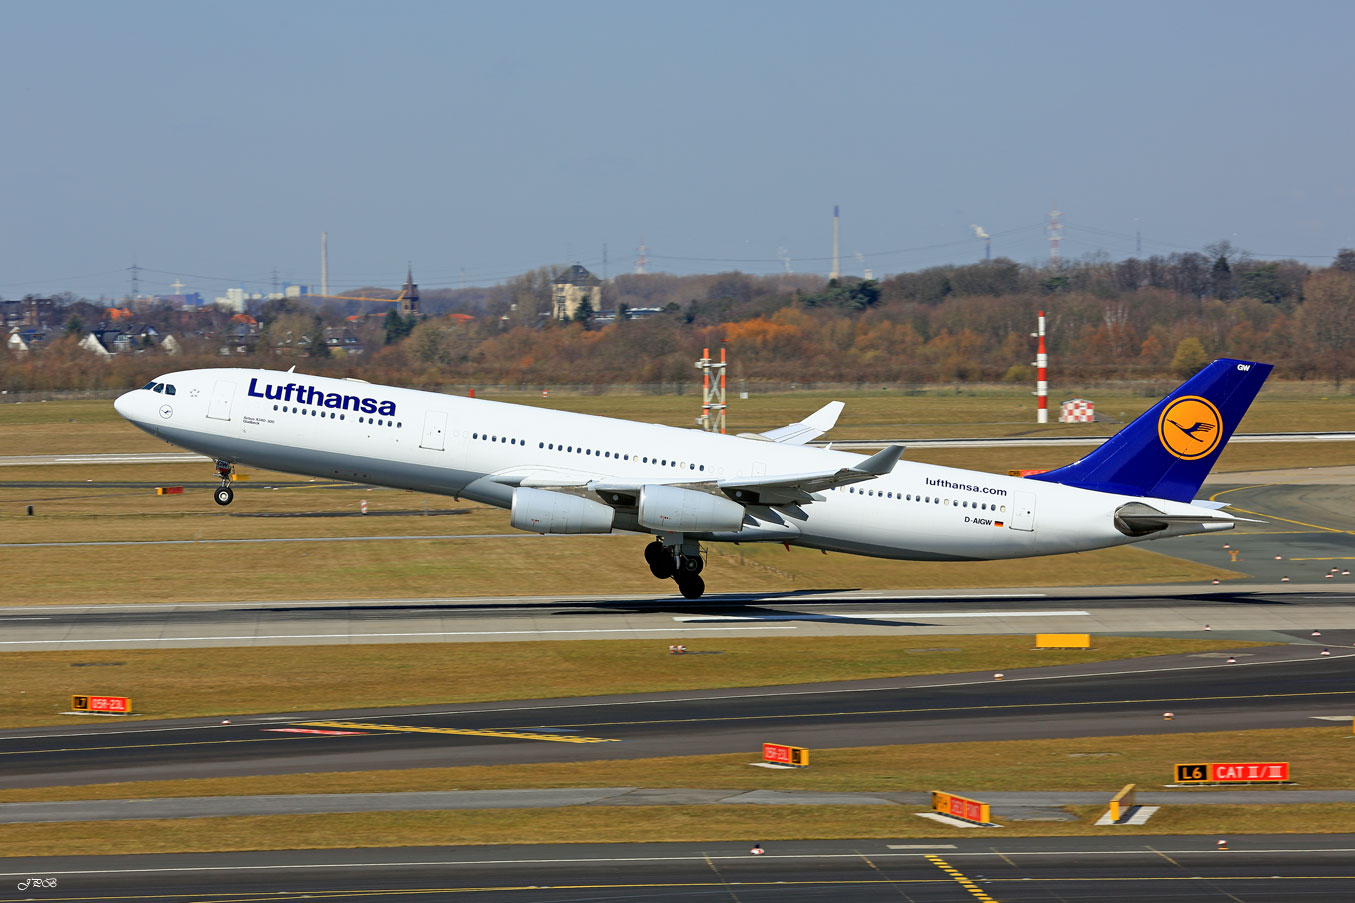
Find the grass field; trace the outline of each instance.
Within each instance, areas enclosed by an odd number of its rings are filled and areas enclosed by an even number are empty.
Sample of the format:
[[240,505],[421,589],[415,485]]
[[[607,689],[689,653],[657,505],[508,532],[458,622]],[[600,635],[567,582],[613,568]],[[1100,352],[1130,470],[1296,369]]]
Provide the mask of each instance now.
[[[5,573],[5,601],[12,605],[435,598],[487,595],[677,595],[672,581],[655,580],[642,562],[643,536],[551,536],[515,535],[430,539],[269,543],[154,545],[130,550],[127,546],[0,548],[0,572]],[[793,589],[944,589],[1101,584],[1183,583],[1240,577],[1238,573],[1134,548],[1120,547],[1060,557],[983,562],[898,562],[763,544],[710,547],[705,577],[709,592],[768,592]],[[580,566],[587,567],[587,583],[580,583]]]
[[[1068,388],[1066,397],[1082,394],[1096,401],[1099,410],[1121,423],[1037,425],[1028,388],[975,387],[959,394],[953,389],[927,389],[913,395],[890,389],[757,394],[745,401],[730,397],[730,433],[755,432],[797,421],[831,400],[843,400],[847,405],[830,439],[897,439],[969,436],[1043,436],[1110,435],[1172,388],[1165,380],[1155,397],[1126,391],[1080,393]],[[165,444],[122,421],[107,399],[0,405],[0,455],[90,451],[123,452],[164,450]],[[1316,394],[1327,389],[1301,383],[1267,385],[1238,429],[1242,432],[1300,431],[1344,428],[1355,422],[1355,394]],[[699,395],[569,395],[556,392],[546,399],[530,394],[500,396],[501,400],[526,405],[689,427],[699,413]],[[1065,396],[1058,388],[1054,399]]]
[[[627,806],[548,809],[429,811],[8,825],[0,826],[0,843],[8,856],[59,856],[287,849],[329,849],[506,844],[603,843],[684,841],[749,843],[756,840],[775,853],[775,841],[828,838],[974,838],[976,831],[950,827],[911,815],[920,808],[884,806]],[[1001,836],[1050,836],[1305,833],[1347,830],[1350,805],[1258,805],[1165,807],[1147,825],[1098,827],[1093,824],[1105,807],[1067,806],[1080,817],[1078,822],[1009,822]],[[712,880],[712,888],[729,889],[723,880]]]
[[141,799],[201,796],[554,788],[611,786],[876,793],[946,789],[956,792],[1011,791],[1107,791],[1107,798],[1129,782],[1143,790],[1158,789],[1172,780],[1174,763],[1204,761],[1288,761],[1302,789],[1349,789],[1355,785],[1355,745],[1349,724],[1305,728],[1059,739],[926,744],[811,750],[811,768],[785,771],[749,767],[759,756],[758,749],[740,754],[514,765],[117,783],[82,786],[0,790],[0,802],[96,799]]
[[929,636],[923,638],[867,636],[686,639],[694,650],[719,651],[720,655],[668,656],[666,648],[671,639],[552,642],[290,646],[283,656],[275,647],[0,653],[0,684],[8,691],[0,728],[67,722],[70,693],[93,692],[132,697],[137,711],[156,718],[450,703],[526,698],[599,695],[685,689],[786,684],[1040,666],[1236,648],[1253,645],[1190,639],[1099,637],[1093,650],[1034,651],[1031,636]]

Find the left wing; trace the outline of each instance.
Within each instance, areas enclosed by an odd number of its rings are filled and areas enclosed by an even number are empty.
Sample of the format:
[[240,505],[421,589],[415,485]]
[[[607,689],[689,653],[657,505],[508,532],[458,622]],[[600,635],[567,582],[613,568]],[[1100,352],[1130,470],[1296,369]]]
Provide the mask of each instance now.
[[823,501],[816,493],[832,488],[872,479],[890,473],[899,460],[905,447],[897,444],[886,448],[856,465],[834,471],[723,480],[717,482],[716,486],[736,501],[746,504],[772,505]]

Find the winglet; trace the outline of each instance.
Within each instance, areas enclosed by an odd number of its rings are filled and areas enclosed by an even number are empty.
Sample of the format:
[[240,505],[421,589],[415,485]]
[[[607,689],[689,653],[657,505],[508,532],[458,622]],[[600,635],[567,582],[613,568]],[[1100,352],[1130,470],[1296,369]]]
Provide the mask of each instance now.
[[791,445],[802,445],[820,436],[833,428],[845,404],[839,401],[832,401],[801,421],[758,434],[740,434],[741,438],[756,439]]
[[899,444],[892,444],[849,469],[853,471],[865,473],[874,476],[882,476],[890,473],[900,459],[905,447]]

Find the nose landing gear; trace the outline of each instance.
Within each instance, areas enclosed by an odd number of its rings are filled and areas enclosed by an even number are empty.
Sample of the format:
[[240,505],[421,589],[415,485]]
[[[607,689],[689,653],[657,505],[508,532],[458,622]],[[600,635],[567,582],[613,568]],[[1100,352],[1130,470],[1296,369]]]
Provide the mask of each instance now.
[[705,583],[700,575],[704,567],[704,561],[700,555],[698,546],[694,542],[668,546],[659,538],[645,547],[644,556],[652,574],[659,579],[674,579],[682,595],[689,599],[698,599],[705,593]]
[[221,481],[221,485],[214,491],[214,501],[221,506],[229,505],[233,499],[233,491],[230,485],[233,472],[233,464],[219,459],[216,463],[216,472]]

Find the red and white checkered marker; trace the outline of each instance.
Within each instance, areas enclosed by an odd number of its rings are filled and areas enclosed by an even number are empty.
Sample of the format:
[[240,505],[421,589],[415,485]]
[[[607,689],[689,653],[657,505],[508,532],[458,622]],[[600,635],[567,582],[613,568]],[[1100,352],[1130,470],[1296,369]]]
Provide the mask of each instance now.
[[366,499],[361,499],[360,509],[362,514],[365,515],[368,513],[368,504]]

